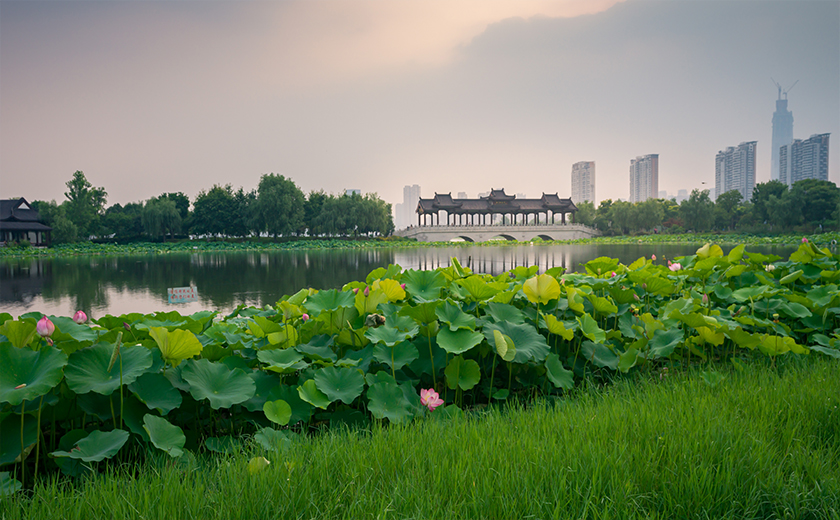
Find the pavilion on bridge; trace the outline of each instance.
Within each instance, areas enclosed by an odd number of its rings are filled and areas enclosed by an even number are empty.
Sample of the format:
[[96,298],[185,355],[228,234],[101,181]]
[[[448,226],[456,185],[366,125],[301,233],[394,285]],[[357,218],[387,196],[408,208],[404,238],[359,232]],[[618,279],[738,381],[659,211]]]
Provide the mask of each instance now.
[[[508,217],[508,222],[514,225],[529,225],[532,216],[536,225],[556,224],[555,217],[561,215],[561,224],[566,224],[566,213],[571,214],[571,220],[574,224],[574,214],[578,209],[570,198],[562,199],[556,194],[544,194],[539,199],[518,199],[513,195],[507,195],[503,189],[498,190],[492,189],[488,196],[477,199],[453,199],[450,194],[437,194],[431,199],[420,199],[417,207],[418,227],[433,225],[474,226],[486,226],[495,224],[497,215]],[[441,211],[445,212],[445,223],[441,224]]]

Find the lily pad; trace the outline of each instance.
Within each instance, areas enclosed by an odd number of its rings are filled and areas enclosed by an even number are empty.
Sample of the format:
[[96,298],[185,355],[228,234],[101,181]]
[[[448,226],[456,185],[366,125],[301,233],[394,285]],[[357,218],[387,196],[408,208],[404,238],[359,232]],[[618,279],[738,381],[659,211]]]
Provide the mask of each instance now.
[[309,404],[318,408],[325,409],[329,406],[330,402],[329,398],[322,392],[318,389],[314,380],[308,380],[298,387],[298,393],[301,399]]
[[439,331],[437,338],[437,344],[449,353],[457,355],[462,353],[468,351],[483,341],[484,337],[480,332],[469,330],[457,330],[453,332],[450,328],[444,328]]
[[57,451],[50,453],[54,457],[66,457],[81,460],[87,462],[98,462],[107,458],[113,457],[122,447],[129,438],[129,432],[119,429],[106,432],[95,430],[85,437],[79,440],[74,448],[68,451]]
[[445,371],[447,386],[451,389],[455,389],[459,387],[464,391],[469,390],[475,386],[480,380],[480,368],[477,362],[471,359],[466,360],[461,356],[457,356],[451,360]]
[[433,270],[407,270],[402,275],[402,280],[405,284],[408,295],[414,300],[420,302],[429,302],[439,299],[441,290],[446,286],[446,279],[439,271]]
[[263,412],[269,420],[279,425],[283,426],[287,425],[291,417],[292,411],[288,403],[282,400],[278,400],[274,401],[267,401],[263,407]]
[[145,373],[139,377],[132,383],[128,387],[131,392],[150,409],[156,409],[163,415],[167,415],[170,411],[179,407],[182,403],[182,395],[163,374],[157,373]]
[[36,351],[24,348],[17,348],[9,344],[1,344],[0,349],[0,403],[6,402],[16,406],[25,400],[30,401],[45,394],[60,382],[63,377],[62,368],[68,363],[68,357],[64,352],[49,346]]
[[495,347],[495,339],[493,333],[494,330],[498,330],[502,334],[511,338],[516,348],[516,353],[513,363],[523,364],[531,361],[539,363],[544,361],[550,350],[544,336],[537,333],[533,326],[527,325],[516,325],[505,322],[501,323],[486,323],[483,329],[484,335],[490,344]]
[[551,353],[547,356],[545,364],[548,378],[555,387],[569,390],[574,387],[574,374],[572,371],[565,369],[559,359],[559,355]]
[[394,381],[382,381],[374,384],[369,387],[366,394],[369,400],[368,409],[376,419],[387,419],[391,422],[396,423],[403,423],[413,418],[412,405],[405,396],[403,391]]

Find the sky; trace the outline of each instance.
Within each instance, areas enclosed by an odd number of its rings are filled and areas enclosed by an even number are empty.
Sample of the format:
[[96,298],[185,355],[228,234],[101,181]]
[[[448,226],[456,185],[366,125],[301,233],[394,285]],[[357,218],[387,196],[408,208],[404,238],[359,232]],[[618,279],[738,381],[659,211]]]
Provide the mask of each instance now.
[[786,88],[798,81],[788,95],[796,139],[831,132],[829,180],[840,184],[840,1],[784,0],[452,0],[126,1],[1,1],[0,6],[0,198],[62,201],[73,172],[81,169],[92,184],[106,188],[108,205],[146,200],[165,192],[183,192],[191,198],[216,184],[255,189],[262,174],[275,173],[290,177],[306,194],[316,189],[338,194],[349,188],[375,193],[392,205],[402,201],[404,185],[420,184],[423,195],[465,192],[471,197],[494,188],[538,198],[544,192],[570,197],[572,163],[596,161],[596,199],[628,199],[630,160],[641,155],[660,154],[659,189],[676,196],[678,189],[713,188],[716,152],[745,141],[757,141],[757,183],[770,180],[771,121],[778,93],[774,80]]

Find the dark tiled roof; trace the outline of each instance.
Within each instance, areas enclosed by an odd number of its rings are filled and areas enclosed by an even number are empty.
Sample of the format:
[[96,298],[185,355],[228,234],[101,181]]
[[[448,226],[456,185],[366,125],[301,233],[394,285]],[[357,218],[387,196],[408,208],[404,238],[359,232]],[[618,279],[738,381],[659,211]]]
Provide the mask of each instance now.
[[471,213],[515,213],[519,212],[532,213],[548,211],[557,212],[576,212],[577,208],[570,198],[562,199],[556,194],[544,194],[538,199],[518,199],[514,196],[505,194],[504,189],[499,190],[492,190],[489,196],[476,199],[452,199],[451,194],[436,194],[433,199],[420,199],[417,208],[418,213],[433,213],[444,210],[454,214]]
[[39,213],[35,210],[30,208],[29,203],[23,198],[18,199],[10,199],[0,200],[0,229],[5,230],[28,231],[42,231],[51,230],[51,228],[41,223]]
[[2,221],[0,221],[0,231],[50,231],[52,228],[41,223],[37,222]]

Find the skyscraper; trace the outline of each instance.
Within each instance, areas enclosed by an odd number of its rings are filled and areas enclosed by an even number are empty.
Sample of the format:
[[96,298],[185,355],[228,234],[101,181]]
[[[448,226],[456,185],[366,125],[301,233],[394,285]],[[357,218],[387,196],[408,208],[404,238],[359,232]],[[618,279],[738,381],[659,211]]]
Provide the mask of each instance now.
[[421,194],[421,190],[419,185],[413,185],[411,186],[405,186],[403,192],[404,195],[402,203],[397,205],[399,207],[396,212],[395,217],[395,228],[402,229],[416,224],[416,212]]
[[[779,96],[776,102],[776,110],[773,115],[772,125],[771,166],[771,180],[780,180],[780,162],[779,153],[782,146],[790,144],[793,140],[793,117],[792,112],[787,110],[787,93],[790,89],[783,92],[781,86],[777,84]],[[719,190],[718,195],[723,194]]]
[[715,163],[715,193],[716,197],[735,189],[740,193],[744,201],[750,200],[755,184],[755,157],[757,141],[740,143],[737,147],[729,147],[717,153]]
[[644,201],[651,198],[656,198],[658,194],[658,154],[651,154],[637,157],[631,161],[630,170],[630,194],[629,201],[632,203]]
[[595,161],[584,161],[575,163],[572,167],[571,184],[571,197],[573,201],[581,202],[588,201],[596,204],[595,193]]
[[829,140],[830,134],[815,134],[805,141],[798,139],[789,144],[781,146],[779,151],[780,159],[780,172],[779,180],[789,186],[800,180],[812,178],[810,179],[828,180]]

